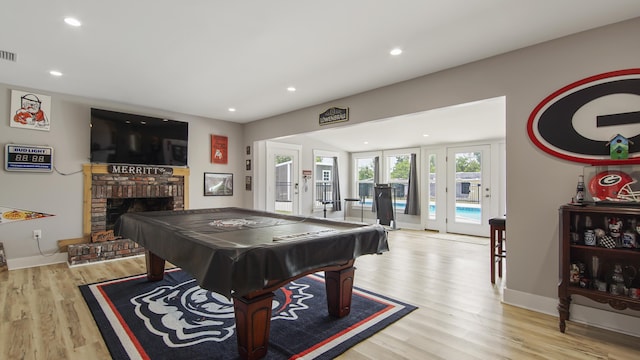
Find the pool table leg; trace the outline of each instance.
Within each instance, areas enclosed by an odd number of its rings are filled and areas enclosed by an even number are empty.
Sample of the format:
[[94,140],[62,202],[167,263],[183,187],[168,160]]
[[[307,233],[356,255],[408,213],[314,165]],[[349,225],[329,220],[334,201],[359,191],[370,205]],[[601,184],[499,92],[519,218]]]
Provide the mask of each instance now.
[[272,309],[273,292],[269,292],[252,298],[238,297],[233,297],[236,326],[238,351],[241,359],[259,359],[267,355]]
[[159,281],[163,279],[165,267],[165,259],[162,258],[151,252],[147,250],[145,254],[147,273],[147,279],[150,281]]
[[355,269],[353,266],[345,269],[334,271],[325,271],[325,286],[326,290],[328,311],[331,316],[340,318],[349,314],[350,312]]

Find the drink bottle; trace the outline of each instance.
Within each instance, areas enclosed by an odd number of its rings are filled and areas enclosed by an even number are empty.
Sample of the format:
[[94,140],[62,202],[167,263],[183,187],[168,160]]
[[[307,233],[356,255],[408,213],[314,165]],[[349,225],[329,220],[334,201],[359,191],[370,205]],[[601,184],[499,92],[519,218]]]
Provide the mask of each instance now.
[[584,184],[584,177],[583,175],[579,175],[576,191],[576,194],[575,199],[577,203],[582,203],[584,200],[585,185]]

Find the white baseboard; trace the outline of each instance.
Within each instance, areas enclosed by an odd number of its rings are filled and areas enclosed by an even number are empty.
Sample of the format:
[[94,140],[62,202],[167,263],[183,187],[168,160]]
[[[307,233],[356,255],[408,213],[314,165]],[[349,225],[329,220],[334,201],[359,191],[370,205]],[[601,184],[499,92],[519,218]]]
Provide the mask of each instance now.
[[[640,329],[638,325],[640,318],[632,316],[590,307],[578,304],[571,304],[570,311],[570,321],[635,336],[640,337]],[[503,294],[503,302],[507,304],[554,316],[558,317],[557,307],[558,303],[558,298],[550,298],[512,290],[505,288]]]
[[34,256],[12,259],[7,259],[7,264],[8,270],[13,270],[25,268],[35,267],[54,264],[63,263],[67,263],[68,259],[67,251],[63,253],[55,253],[49,256]]

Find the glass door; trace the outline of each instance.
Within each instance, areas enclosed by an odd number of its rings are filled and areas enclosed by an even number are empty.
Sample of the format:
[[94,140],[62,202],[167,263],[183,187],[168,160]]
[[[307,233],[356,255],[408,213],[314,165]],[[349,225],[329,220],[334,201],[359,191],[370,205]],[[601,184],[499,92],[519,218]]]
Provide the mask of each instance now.
[[491,166],[490,146],[486,145],[448,148],[447,153],[447,218],[446,222],[447,232],[457,233],[480,236],[487,236],[489,232],[488,217],[491,207],[491,193],[490,174]]
[[[268,171],[267,176],[267,211],[271,211],[286,214],[299,214],[299,190],[298,167],[299,149],[293,147],[289,147],[285,144],[280,144],[267,150]],[[284,145],[284,148],[279,146]]]
[[421,209],[427,209],[421,211],[421,215],[422,221],[425,225],[425,229],[443,232],[447,232],[446,223],[446,204],[446,172],[446,149],[443,147],[439,148],[431,148],[423,149],[423,158],[422,171],[423,176],[422,189],[426,190],[421,192]]

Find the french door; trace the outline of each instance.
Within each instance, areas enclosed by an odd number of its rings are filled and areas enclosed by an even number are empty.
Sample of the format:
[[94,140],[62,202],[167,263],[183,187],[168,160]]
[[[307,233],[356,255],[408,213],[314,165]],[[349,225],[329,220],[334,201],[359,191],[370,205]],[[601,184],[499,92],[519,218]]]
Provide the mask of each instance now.
[[476,146],[452,147],[447,149],[447,181],[446,202],[447,206],[446,227],[447,232],[481,236],[487,236],[490,232],[488,220],[492,207],[491,180],[491,157],[489,145],[480,145]]
[[299,165],[300,147],[296,145],[269,143],[267,146],[267,168],[266,201],[267,211],[296,215],[300,213],[299,204]]

